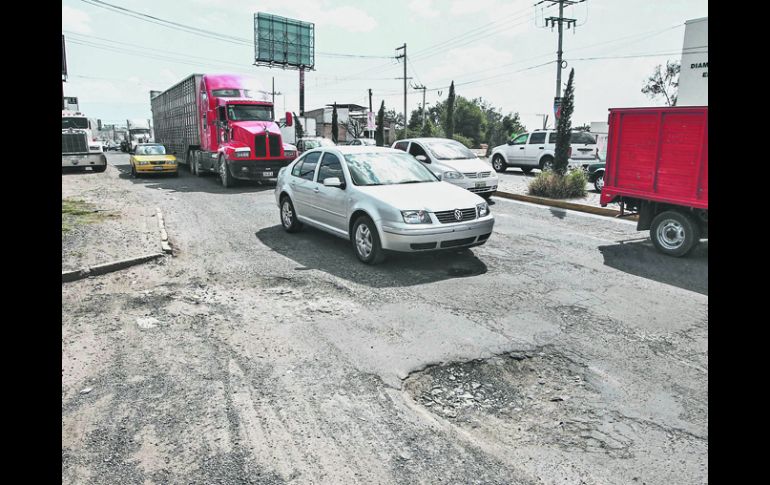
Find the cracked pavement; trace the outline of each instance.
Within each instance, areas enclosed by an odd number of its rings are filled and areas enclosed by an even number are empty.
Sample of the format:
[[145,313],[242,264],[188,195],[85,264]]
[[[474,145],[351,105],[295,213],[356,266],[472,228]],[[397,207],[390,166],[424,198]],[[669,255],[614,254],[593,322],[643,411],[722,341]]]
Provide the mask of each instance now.
[[[494,199],[495,230],[487,245],[459,252],[393,256],[375,268],[359,264],[347,242],[310,228],[291,235],[281,230],[271,187],[247,183],[225,191],[214,177],[197,178],[183,171],[178,178],[129,178],[127,155],[110,154],[106,173],[62,177],[63,191],[92,186],[94,197],[120,197],[122,206],[132,207],[118,221],[160,206],[175,253],[174,258],[62,285],[62,482],[75,484],[410,483],[547,484],[706,483],[708,476],[708,242],[704,242],[688,258],[674,259],[655,253],[646,235],[628,222]],[[100,227],[91,225],[74,235],[92,244]]]

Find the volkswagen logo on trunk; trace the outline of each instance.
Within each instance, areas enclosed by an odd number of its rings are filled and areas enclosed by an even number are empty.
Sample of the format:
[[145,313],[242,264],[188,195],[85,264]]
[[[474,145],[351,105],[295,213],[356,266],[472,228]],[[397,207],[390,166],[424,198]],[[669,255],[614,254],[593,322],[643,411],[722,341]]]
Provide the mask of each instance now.
[[454,212],[455,219],[460,222],[463,218],[463,214],[461,210],[457,209]]

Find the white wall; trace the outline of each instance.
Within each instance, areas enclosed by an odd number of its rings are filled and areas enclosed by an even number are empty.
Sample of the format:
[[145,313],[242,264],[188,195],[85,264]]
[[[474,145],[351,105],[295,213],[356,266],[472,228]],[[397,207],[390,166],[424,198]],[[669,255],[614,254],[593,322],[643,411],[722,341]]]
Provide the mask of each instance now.
[[708,106],[708,17],[690,20],[686,24],[679,82],[677,106]]

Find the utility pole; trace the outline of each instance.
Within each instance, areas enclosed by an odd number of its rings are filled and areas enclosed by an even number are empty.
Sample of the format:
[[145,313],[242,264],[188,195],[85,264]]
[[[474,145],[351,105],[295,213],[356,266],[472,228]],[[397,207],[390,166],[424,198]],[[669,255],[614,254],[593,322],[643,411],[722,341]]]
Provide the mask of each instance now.
[[569,18],[565,18],[563,14],[565,5],[572,5],[586,1],[584,0],[542,0],[554,4],[559,4],[559,16],[546,18],[544,23],[547,27],[550,23],[551,29],[558,24],[558,40],[557,63],[556,96],[556,98],[561,98],[561,74],[563,61],[562,59],[563,51],[562,47],[563,43],[563,25],[566,24],[568,30],[571,26],[575,27],[576,23],[576,19]]
[[425,98],[426,94],[426,87],[423,85],[419,86],[413,86],[413,89],[418,90],[422,90],[423,92],[422,113],[422,123],[421,128],[424,129],[426,116]]
[[[367,124],[368,126],[368,121],[370,116],[373,116],[372,101],[372,89],[370,88],[368,89],[369,101],[369,113],[367,113]],[[374,137],[372,134],[372,132],[367,125],[367,129],[369,136],[370,139],[373,139]]]
[[275,89],[275,81],[273,76],[272,81],[272,93],[271,91],[272,97],[273,108],[275,111],[275,96],[276,94],[280,95],[284,93],[274,91],[276,90]]
[[368,89],[369,97],[369,111],[372,112],[372,89],[370,88]]
[[299,101],[300,117],[304,116],[304,104],[305,98],[304,94],[305,82],[304,75],[305,73],[304,68],[300,68],[299,73],[299,81],[300,87],[299,85],[300,90],[299,95]]
[[408,126],[407,99],[407,45],[405,42],[404,45],[401,47],[396,48],[397,51],[403,49],[403,54],[396,56],[396,59],[403,58],[404,60],[404,74],[403,78],[404,88],[404,138],[408,137]]
[[545,130],[547,126],[547,123],[549,115],[547,114],[537,114],[537,116],[543,117],[543,124],[542,128]]

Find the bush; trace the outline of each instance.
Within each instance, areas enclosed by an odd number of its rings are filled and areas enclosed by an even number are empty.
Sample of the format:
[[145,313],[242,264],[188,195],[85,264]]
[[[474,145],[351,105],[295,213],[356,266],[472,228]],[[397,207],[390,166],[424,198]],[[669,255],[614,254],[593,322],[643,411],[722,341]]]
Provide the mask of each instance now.
[[586,193],[587,176],[583,171],[578,169],[571,172],[564,176],[561,176],[554,172],[550,171],[544,171],[538,174],[528,186],[528,193],[531,195],[558,199],[584,197]]
[[454,134],[452,138],[457,141],[461,143],[465,146],[470,149],[472,147],[473,143],[473,142],[470,138],[463,136],[459,134]]

